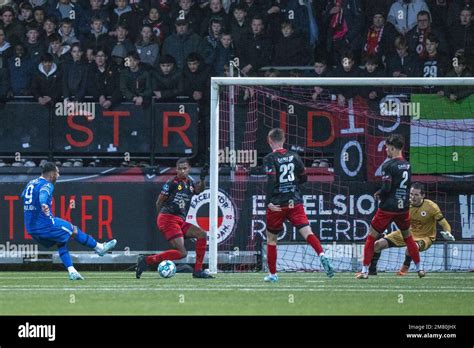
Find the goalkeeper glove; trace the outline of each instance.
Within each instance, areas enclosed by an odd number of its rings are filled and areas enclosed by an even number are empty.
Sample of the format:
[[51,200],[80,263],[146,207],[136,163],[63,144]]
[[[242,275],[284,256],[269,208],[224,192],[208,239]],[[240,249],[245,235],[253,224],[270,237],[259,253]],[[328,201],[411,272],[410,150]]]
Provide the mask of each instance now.
[[209,173],[209,168],[208,164],[205,164],[202,168],[200,173],[200,177],[201,181],[204,181],[206,177]]
[[450,232],[446,231],[441,231],[440,233],[443,237],[446,240],[451,241],[455,241],[455,238],[454,237]]

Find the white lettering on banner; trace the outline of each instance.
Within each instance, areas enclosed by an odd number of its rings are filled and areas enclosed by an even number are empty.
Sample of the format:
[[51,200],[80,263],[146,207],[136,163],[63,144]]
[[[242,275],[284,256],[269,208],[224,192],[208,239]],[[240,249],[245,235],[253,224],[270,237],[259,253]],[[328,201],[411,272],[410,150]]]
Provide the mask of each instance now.
[[364,133],[364,128],[355,128],[355,117],[353,105],[353,100],[351,97],[348,101],[348,112],[349,128],[345,129],[341,129],[341,134],[353,134]]
[[29,322],[25,322],[27,324],[18,326],[18,337],[23,338],[48,338],[48,341],[55,341],[55,325],[37,325],[29,324]]
[[[355,140],[353,140],[346,143],[341,151],[340,163],[342,168],[346,175],[353,177],[357,176],[362,166],[363,162],[363,152],[359,142]],[[343,154],[347,153],[348,149],[353,146],[355,146],[359,153],[359,162],[357,167],[354,171],[348,170],[350,169],[346,166],[348,161],[345,161],[342,155]]]
[[460,213],[461,218],[462,238],[474,238],[474,195],[459,195]]

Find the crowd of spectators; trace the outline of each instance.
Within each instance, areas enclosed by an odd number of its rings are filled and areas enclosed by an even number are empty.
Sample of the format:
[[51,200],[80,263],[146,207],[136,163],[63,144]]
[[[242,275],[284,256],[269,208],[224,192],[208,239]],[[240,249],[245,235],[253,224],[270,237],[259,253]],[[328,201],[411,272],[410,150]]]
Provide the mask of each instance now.
[[[229,71],[229,61],[235,60],[241,76],[256,76],[265,74],[258,69],[264,66],[290,66],[327,65],[326,76],[395,76],[424,77],[469,76],[474,50],[473,0],[331,0],[321,1],[299,0],[159,0],[55,0],[5,0],[0,8],[0,98],[33,95],[43,105],[61,98],[80,101],[87,95],[91,95],[106,108],[125,100],[146,106],[152,98],[167,101],[178,95],[184,95],[198,102],[206,95],[210,76],[226,76]],[[341,63],[347,54],[354,61],[355,71],[345,71]],[[368,63],[377,66],[376,72],[358,71]],[[455,69],[460,61],[463,66],[462,71]],[[319,76],[316,67],[311,75]]]

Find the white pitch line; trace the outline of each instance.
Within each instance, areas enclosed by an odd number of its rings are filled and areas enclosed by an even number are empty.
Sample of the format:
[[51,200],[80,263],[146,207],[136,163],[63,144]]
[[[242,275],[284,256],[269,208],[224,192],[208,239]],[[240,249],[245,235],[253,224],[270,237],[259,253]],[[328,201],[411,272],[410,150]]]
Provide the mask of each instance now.
[[[318,288],[296,289],[267,288],[265,289],[239,288],[241,289],[219,288],[206,288],[208,289],[200,288],[169,288],[165,289],[161,288],[107,288],[50,288],[28,289],[24,288],[6,289],[0,289],[0,291],[11,291],[11,290],[28,292],[35,291],[88,291],[92,290],[101,291],[153,291],[151,292],[158,291],[211,291],[215,292],[224,291],[232,291],[236,290],[243,291],[256,291],[279,292],[348,292],[390,292],[397,293],[401,290],[381,289],[369,289],[363,288],[359,289],[349,288]],[[405,289],[404,292],[412,292],[417,293],[421,292],[438,293],[474,293],[474,289],[466,290],[468,289],[454,289],[450,290],[444,289]]]

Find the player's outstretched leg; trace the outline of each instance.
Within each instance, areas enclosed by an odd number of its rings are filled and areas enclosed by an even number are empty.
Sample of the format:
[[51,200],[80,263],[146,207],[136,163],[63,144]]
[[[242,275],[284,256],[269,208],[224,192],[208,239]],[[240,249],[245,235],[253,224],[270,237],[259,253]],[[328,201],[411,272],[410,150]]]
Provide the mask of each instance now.
[[202,269],[203,267],[203,262],[206,250],[207,242],[207,233],[203,230],[191,224],[186,224],[188,225],[183,226],[183,230],[185,230],[185,238],[197,238],[196,243],[195,249],[196,253],[196,260],[194,268],[193,277],[194,278],[206,279],[210,279],[214,278],[212,275]]
[[366,240],[366,242],[364,248],[363,265],[362,270],[361,272],[356,274],[356,278],[359,279],[368,279],[369,268],[374,252],[375,242],[378,236],[378,232],[371,226],[369,230],[369,234]]
[[94,249],[99,256],[103,256],[109,251],[113,249],[117,245],[117,240],[113,239],[105,243],[99,243],[91,236],[85,233],[76,226],[73,226],[73,231],[71,237],[77,242],[92,249]]
[[314,234],[309,226],[305,226],[299,230],[300,233],[307,242],[315,251],[320,258],[320,261],[328,277],[332,278],[334,275],[334,270],[332,265],[329,259],[325,255],[324,251],[321,245],[320,241]]
[[420,278],[424,277],[426,275],[424,270],[422,269],[420,261],[419,247],[418,245],[414,240],[412,235],[411,234],[409,229],[401,231],[405,242],[407,246],[407,250],[410,256],[413,260],[415,264],[415,268]]
[[407,253],[405,255],[405,259],[403,264],[399,271],[397,273],[398,276],[404,276],[408,273],[409,269],[412,259],[408,253],[408,250]]
[[84,280],[84,279],[74,267],[67,247],[67,243],[61,243],[63,244],[58,244],[58,252],[62,262],[69,274],[69,279],[72,280]]
[[178,237],[169,241],[174,249],[168,250],[161,253],[147,256],[139,256],[137,261],[136,274],[136,278],[140,279],[142,273],[149,267],[155,266],[165,260],[169,260],[172,261],[181,259],[187,256],[187,251],[184,246],[184,237]]
[[267,238],[267,259],[269,271],[269,275],[265,276],[263,281],[270,282],[277,282],[279,279],[276,273],[277,248],[276,243],[277,245],[277,240],[278,234],[273,233],[268,231],[266,232]]

